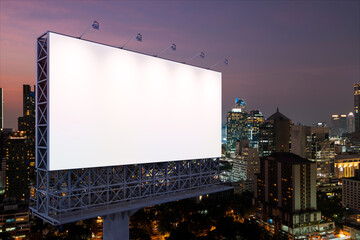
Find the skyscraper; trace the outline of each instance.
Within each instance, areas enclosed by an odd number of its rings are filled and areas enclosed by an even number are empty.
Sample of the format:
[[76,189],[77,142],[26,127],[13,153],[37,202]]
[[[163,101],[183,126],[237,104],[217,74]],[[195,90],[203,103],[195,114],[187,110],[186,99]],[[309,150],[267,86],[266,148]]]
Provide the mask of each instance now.
[[18,132],[10,136],[7,142],[6,153],[6,188],[5,195],[8,197],[13,197],[19,200],[24,201],[28,201],[30,196],[30,161],[29,156],[32,154],[28,144],[30,140],[28,138],[25,134],[25,132]]
[[360,84],[358,83],[356,84],[354,84],[354,106],[355,124],[355,132],[360,132],[360,117],[359,113],[360,103]]
[[248,118],[249,129],[249,133],[250,147],[258,149],[259,147],[259,137],[260,127],[263,123],[264,121],[264,117],[262,113],[258,110],[252,110],[249,115]]
[[335,146],[334,141],[329,140],[329,128],[325,127],[311,127],[305,126],[297,125],[292,127],[291,138],[291,152],[309,160],[316,162],[317,166],[317,178],[328,178],[332,176],[334,171],[334,166]]
[[343,134],[348,132],[347,121],[347,115],[345,114],[333,114],[331,117],[331,124],[330,135],[333,137],[341,137]]
[[303,238],[308,239],[315,237],[325,236],[325,234],[333,234],[336,225],[332,222],[319,222],[322,220],[321,211],[317,210],[316,177],[316,165],[315,163],[291,153],[281,152],[277,152],[261,160],[260,165],[260,173],[255,175],[254,205],[257,207],[256,217],[261,226],[266,228],[277,236],[283,235],[290,239],[299,239]]
[[227,150],[230,152],[234,152],[236,149],[236,141],[239,140],[244,139],[248,139],[249,128],[248,125],[248,115],[245,110],[246,110],[246,104],[244,100],[236,98],[235,104],[235,108],[232,109],[232,111],[228,112],[227,117],[226,128],[227,134]]
[[259,157],[257,149],[253,148],[251,148],[249,144],[249,140],[240,140],[236,142],[236,148],[235,157],[233,160],[233,169],[232,167],[234,179],[235,181],[244,180],[253,180],[254,178],[254,174],[258,173],[259,171]]
[[0,129],[0,195],[2,195],[5,193],[6,183],[6,163],[7,157],[8,157],[6,153],[8,145],[8,141],[9,137],[10,136],[14,133],[14,129],[4,128],[2,129]]
[[0,129],[4,128],[4,120],[3,105],[3,88],[0,88]]
[[349,114],[347,116],[347,131],[348,133],[352,133],[355,132],[355,118],[353,112],[349,112]]
[[29,85],[23,85],[23,116],[18,118],[18,129],[21,131],[25,131],[27,136],[35,138],[35,90],[31,92],[31,86]]
[[28,85],[23,85],[23,116],[18,118],[18,125],[19,131],[10,135],[7,141],[6,150],[6,187],[5,196],[14,197],[22,201],[29,201],[29,194],[30,182],[35,180],[35,91],[31,91],[31,87]]
[[291,138],[290,140],[291,131],[290,133],[291,127],[291,120],[281,113],[279,112],[279,108],[276,112],[264,121],[264,123],[260,126],[259,143],[259,153],[260,157],[265,157],[270,155],[275,152],[289,152],[290,148]]

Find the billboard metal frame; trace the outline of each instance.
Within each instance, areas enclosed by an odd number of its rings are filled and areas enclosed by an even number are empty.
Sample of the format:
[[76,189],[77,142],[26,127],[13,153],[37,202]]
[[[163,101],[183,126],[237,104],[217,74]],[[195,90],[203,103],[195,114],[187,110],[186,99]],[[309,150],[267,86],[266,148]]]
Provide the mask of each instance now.
[[219,175],[220,171],[219,159],[201,159],[165,162],[118,166],[50,171],[48,170],[49,102],[48,95],[50,82],[48,76],[49,64],[48,31],[37,39],[36,58],[37,81],[36,90],[36,185],[31,187],[31,203],[30,208],[35,215],[55,225],[76,221],[97,216],[104,216],[124,211],[133,211],[139,208],[157,204],[229,189],[229,187],[220,185]]

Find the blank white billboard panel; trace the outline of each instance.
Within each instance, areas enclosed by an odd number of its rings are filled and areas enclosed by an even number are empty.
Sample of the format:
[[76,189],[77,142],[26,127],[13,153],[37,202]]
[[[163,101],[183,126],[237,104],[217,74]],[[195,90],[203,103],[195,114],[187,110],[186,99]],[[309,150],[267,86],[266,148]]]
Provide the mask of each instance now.
[[221,73],[116,48],[54,33],[49,33],[49,89],[48,98],[49,108],[48,137],[49,170],[56,170],[110,166],[221,157]]

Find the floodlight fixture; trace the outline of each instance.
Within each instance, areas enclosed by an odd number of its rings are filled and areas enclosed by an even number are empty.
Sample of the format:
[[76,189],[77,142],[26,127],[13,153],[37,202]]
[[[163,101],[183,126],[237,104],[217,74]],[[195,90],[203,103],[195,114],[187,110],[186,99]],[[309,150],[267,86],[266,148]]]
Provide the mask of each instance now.
[[140,42],[142,42],[142,35],[139,33],[137,34],[136,35],[131,37],[124,45],[120,47],[122,49],[132,40],[134,39],[134,36],[136,40]]
[[91,27],[96,30],[99,30],[99,22],[97,21],[93,21],[91,25],[86,28],[84,32],[80,35],[79,39],[81,39],[83,35],[87,32],[88,32],[88,31]]
[[174,42],[173,44],[159,52],[159,53],[153,56],[157,57],[161,54],[167,50],[171,48],[173,51],[176,51],[176,45]]
[[216,66],[223,62],[225,65],[228,65],[228,59],[226,58],[223,60],[221,60],[216,63],[207,69],[212,69]]
[[201,53],[198,53],[192,57],[186,60],[184,63],[187,63],[197,57],[201,57],[203,60],[205,57],[205,53],[203,52],[199,52]]

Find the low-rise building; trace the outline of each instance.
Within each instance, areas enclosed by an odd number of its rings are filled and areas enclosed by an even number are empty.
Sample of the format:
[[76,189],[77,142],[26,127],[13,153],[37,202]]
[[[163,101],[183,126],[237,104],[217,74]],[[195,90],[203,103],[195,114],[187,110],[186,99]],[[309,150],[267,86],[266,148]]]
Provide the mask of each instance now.
[[7,201],[3,202],[0,206],[0,232],[6,233],[15,239],[25,239],[26,235],[30,232],[30,216],[28,204],[24,203],[21,203],[7,199]]
[[342,203],[344,207],[353,209],[359,211],[360,211],[360,170],[357,170],[354,177],[348,178],[343,178],[342,183]]
[[354,177],[355,175],[355,169],[359,169],[360,161],[360,154],[356,154],[342,153],[344,154],[336,155],[335,158],[335,168],[334,173],[335,171],[335,176],[340,179],[346,177],[344,178]]

